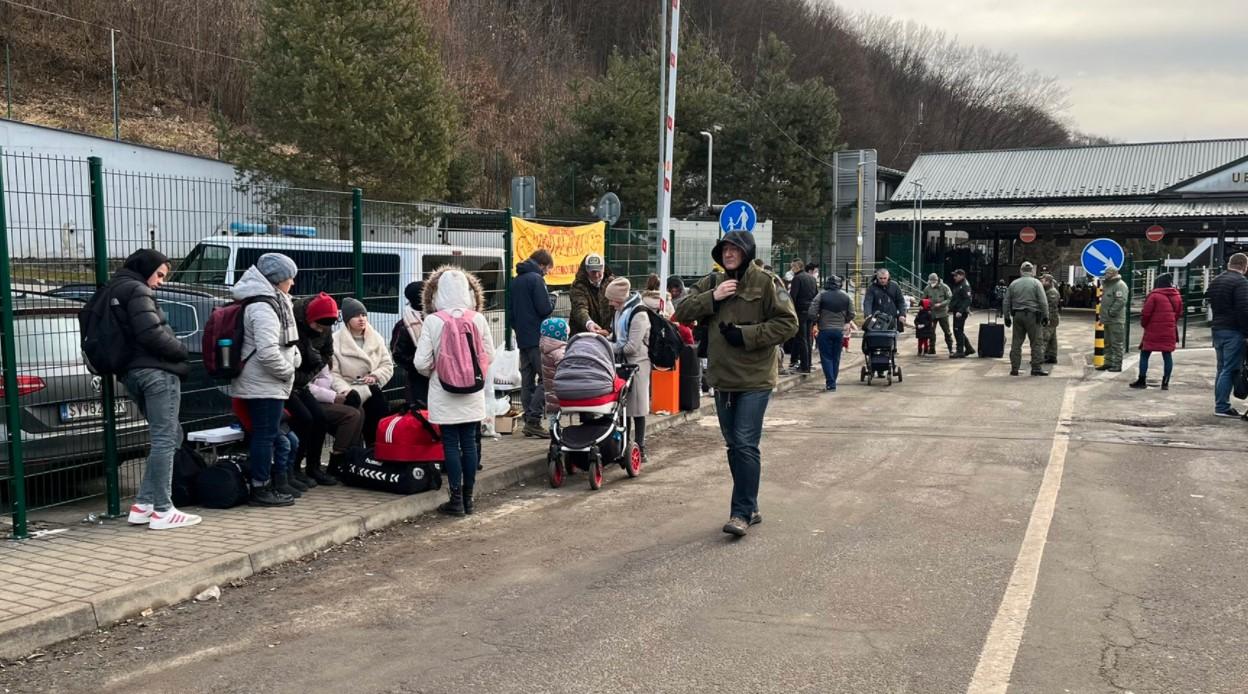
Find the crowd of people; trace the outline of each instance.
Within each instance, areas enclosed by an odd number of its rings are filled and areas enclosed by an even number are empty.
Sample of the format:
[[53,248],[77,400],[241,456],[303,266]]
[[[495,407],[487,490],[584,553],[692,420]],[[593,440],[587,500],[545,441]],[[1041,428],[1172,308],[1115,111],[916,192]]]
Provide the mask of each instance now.
[[[332,486],[352,449],[373,444],[379,422],[392,411],[384,388],[398,370],[404,374],[406,405],[428,409],[428,420],[440,427],[449,499],[438,510],[451,515],[473,514],[482,422],[489,416],[484,390],[458,387],[442,372],[457,344],[443,337],[464,335],[468,347],[487,369],[497,351],[484,313],[485,297],[479,280],[464,269],[449,265],[404,288],[406,304],[387,341],[370,322],[366,304],[353,297],[339,302],[324,292],[293,300],[298,269],[291,257],[267,252],[242,274],[231,293],[242,308],[242,359],[227,389],[248,435],[250,504],[287,507],[316,486]],[[855,329],[854,301],[834,274],[819,289],[817,268],[795,260],[786,282],[757,259],[752,235],[732,231],[711,252],[717,269],[690,286],[672,276],[664,288],[654,274],[638,292],[627,278],[614,277],[599,253],[584,256],[570,290],[570,318],[553,317],[558,297],[545,284],[555,261],[545,248],[518,263],[509,306],[516,336],[525,436],[548,438],[560,409],[554,376],[571,336],[587,331],[607,338],[618,362],[636,367],[627,403],[635,439],[644,454],[650,395],[652,321],[671,321],[685,344],[697,346],[704,365],[704,388],[712,389],[734,485],[725,532],[740,537],[761,520],[758,505],[761,424],[787,352],[791,370],[810,374],[813,350],[817,350],[827,392],[835,392],[842,353]],[[150,423],[151,451],[128,521],[158,530],[199,524],[200,517],[175,508],[170,495],[172,461],[183,437],[178,420],[182,381],[188,374],[188,351],[169,326],[153,296],[171,269],[167,258],[152,248],[133,253],[103,291],[122,310],[132,346],[123,378],[127,392]],[[1062,289],[1047,273],[1038,279],[1032,263],[1022,263],[1019,277],[998,293],[1005,326],[1012,328],[1011,375],[1020,373],[1022,342],[1031,342],[1031,375],[1047,375],[1042,365],[1056,363]],[[1218,362],[1215,411],[1220,416],[1240,416],[1228,403],[1232,382],[1242,361],[1248,324],[1248,256],[1236,254],[1209,289]],[[936,354],[937,328],[951,359],[976,354],[964,329],[972,307],[972,289],[960,268],[947,284],[936,274],[929,275],[914,322],[921,356]],[[1161,275],[1144,304],[1139,375],[1130,387],[1144,389],[1151,353],[1163,354],[1162,390],[1169,388],[1182,301],[1170,275]],[[1121,371],[1127,292],[1116,268],[1104,275],[1105,371]],[[909,319],[908,299],[882,268],[865,291],[864,314],[886,313],[902,330]],[[321,463],[327,439],[332,439],[327,467]]]

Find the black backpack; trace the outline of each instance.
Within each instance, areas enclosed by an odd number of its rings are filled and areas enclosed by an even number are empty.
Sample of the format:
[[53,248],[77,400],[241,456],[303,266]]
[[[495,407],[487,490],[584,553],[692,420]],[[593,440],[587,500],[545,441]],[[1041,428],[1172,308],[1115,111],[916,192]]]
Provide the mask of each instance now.
[[684,345],[676,326],[648,307],[639,304],[629,318],[629,329],[637,313],[643,311],[650,317],[650,329],[648,351],[649,358],[653,366],[662,369],[674,369],[679,360],[681,351]]
[[198,505],[199,501],[197,485],[199,476],[208,467],[202,455],[190,445],[184,444],[175,451],[173,460],[171,490],[171,499],[175,507]]
[[244,467],[247,459],[243,457],[223,456],[213,465],[202,471],[197,477],[196,488],[200,505],[206,508],[223,509],[231,508],[245,503],[249,497],[248,479]]
[[124,316],[125,307],[120,302],[118,287],[109,285],[97,290],[78,314],[81,341],[80,344],[85,363],[91,373],[98,375],[121,375],[128,365],[132,356],[128,326]]
[[1233,394],[1235,398],[1242,399],[1248,398],[1248,356],[1246,356],[1239,369],[1235,372],[1233,380]]

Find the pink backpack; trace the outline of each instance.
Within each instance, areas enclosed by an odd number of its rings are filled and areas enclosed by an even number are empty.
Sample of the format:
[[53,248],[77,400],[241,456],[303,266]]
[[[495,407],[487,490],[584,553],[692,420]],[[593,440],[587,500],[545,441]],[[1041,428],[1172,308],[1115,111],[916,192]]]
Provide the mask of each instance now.
[[482,391],[489,365],[485,360],[482,338],[475,323],[476,312],[468,310],[440,311],[435,313],[443,322],[434,368],[443,390],[449,393],[468,394]]

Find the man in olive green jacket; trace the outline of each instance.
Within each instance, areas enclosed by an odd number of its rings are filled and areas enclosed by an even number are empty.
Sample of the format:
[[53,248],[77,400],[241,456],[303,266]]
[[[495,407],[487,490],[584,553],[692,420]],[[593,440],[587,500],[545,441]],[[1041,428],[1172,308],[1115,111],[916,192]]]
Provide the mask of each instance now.
[[1101,320],[1104,326],[1104,364],[1096,370],[1121,372],[1126,337],[1127,287],[1121,277],[1118,269],[1111,266],[1105,270],[1103,277],[1103,288],[1101,304]]
[[1025,338],[1031,345],[1031,376],[1047,376],[1043,369],[1045,354],[1042,331],[1048,322],[1048,301],[1042,284],[1035,277],[1035,268],[1031,262],[1023,262],[1020,268],[1021,276],[1009,285],[1003,300],[1004,325],[1013,328],[1010,356],[1011,375],[1018,375],[1021,364],[1021,347]]
[[[942,281],[936,273],[931,273],[928,278],[928,282],[923,291],[921,298],[930,299],[933,319],[941,328],[949,355],[954,355],[953,340],[949,318],[952,289]],[[934,340],[929,342],[928,354],[935,354]]]
[[1045,328],[1045,363],[1056,364],[1058,347],[1057,336],[1057,330],[1060,320],[1061,296],[1054,278],[1051,274],[1045,274],[1041,279],[1042,285],[1044,286],[1048,303],[1048,324]]
[[798,329],[798,321],[793,301],[787,293],[777,287],[772,275],[754,265],[755,245],[752,233],[738,231],[729,233],[713,248],[712,257],[726,272],[709,274],[692,287],[676,309],[674,320],[681,323],[697,321],[708,326],[708,381],[714,388],[719,425],[727,446],[727,456],[734,483],[730,519],[722,530],[739,537],[745,535],[749,526],[761,522],[757,501],[761,472],[761,454],[759,448],[765,412],[778,377],[776,347],[792,337]]

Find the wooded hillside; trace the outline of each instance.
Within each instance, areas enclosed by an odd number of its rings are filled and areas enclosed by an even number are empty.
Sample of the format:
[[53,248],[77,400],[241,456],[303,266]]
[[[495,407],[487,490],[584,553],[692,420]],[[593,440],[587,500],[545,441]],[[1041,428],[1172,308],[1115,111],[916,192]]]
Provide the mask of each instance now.
[[[725,99],[748,98],[762,115],[706,107],[704,117],[718,122],[690,122],[703,115],[682,105],[677,122],[693,134],[679,142],[678,162],[699,159],[697,131],[717,125],[765,131],[773,140],[795,144],[791,156],[818,170],[820,153],[837,146],[876,148],[884,165],[904,169],[920,151],[1065,144],[1073,138],[1070,128],[1061,121],[1064,93],[1052,80],[1031,72],[1011,57],[960,45],[943,34],[883,18],[847,16],[831,3],[799,0],[685,0],[682,41],[704,54],[707,75],[716,75]],[[626,73],[638,84],[633,121],[656,123],[636,133],[638,151],[653,155],[657,145],[657,82],[644,94],[649,69],[657,80],[658,0],[385,0],[417,7],[451,93],[454,147],[443,184],[423,190],[426,196],[491,206],[506,204],[506,183],[515,173],[539,173],[552,192],[568,183],[584,190],[557,197],[572,206],[592,192],[626,186],[602,161],[584,161],[564,145],[588,127],[616,127],[586,113],[586,95],[610,93]],[[263,0],[0,0],[0,33],[10,46],[15,119],[112,135],[108,28],[117,29],[123,138],[211,156],[220,154],[222,133],[258,122],[251,95],[264,38]],[[819,183],[811,178],[801,196],[782,191],[776,198],[809,207]],[[781,110],[796,106],[837,112],[780,122]],[[763,172],[739,185],[775,185],[776,172]],[[652,175],[653,157],[642,171],[628,171],[635,178]],[[339,31],[327,9],[324,32]],[[768,147],[764,141],[742,140],[741,147]],[[801,96],[824,87],[831,91],[809,100]]]

